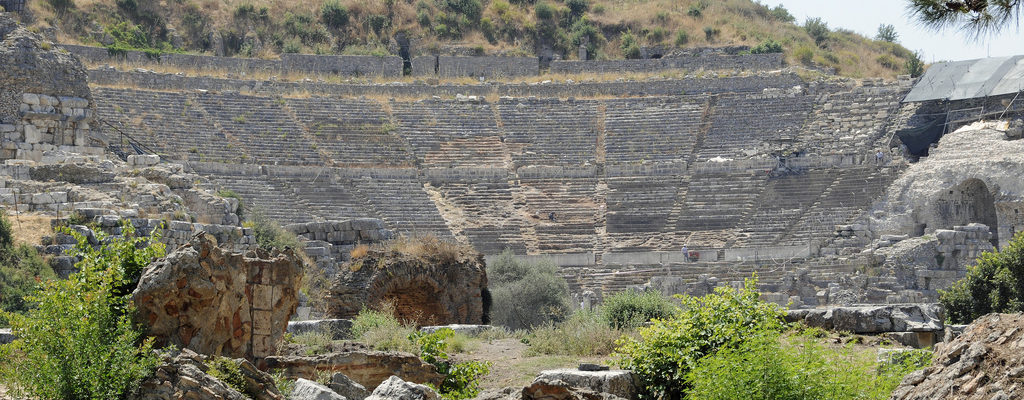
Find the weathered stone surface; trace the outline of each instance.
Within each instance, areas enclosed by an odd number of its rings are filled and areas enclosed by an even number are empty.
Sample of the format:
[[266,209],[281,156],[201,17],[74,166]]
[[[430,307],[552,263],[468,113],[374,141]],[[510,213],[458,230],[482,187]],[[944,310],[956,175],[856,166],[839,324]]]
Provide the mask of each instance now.
[[847,331],[855,333],[916,332],[938,332],[943,330],[943,315],[941,307],[937,304],[909,304],[905,305],[893,305],[850,307],[835,307],[824,309],[798,310],[790,310],[786,320],[793,322],[802,321],[809,326],[838,331]]
[[370,395],[364,386],[352,380],[342,373],[336,373],[332,376],[331,381],[328,385],[332,390],[349,400],[363,400]]
[[576,387],[560,380],[555,380],[539,378],[528,386],[522,389],[521,396],[521,400],[615,400],[623,398],[611,394],[599,392],[584,388]]
[[424,385],[407,382],[396,376],[392,376],[380,384],[366,400],[438,400],[440,397],[435,391]]
[[988,314],[971,323],[960,337],[937,345],[931,366],[907,376],[891,396],[892,400],[926,399],[1015,399],[1024,397],[1024,387],[1020,383],[1024,375],[1024,314]]
[[434,366],[424,362],[418,357],[409,353],[376,351],[352,347],[344,349],[333,349],[330,353],[311,356],[302,355],[302,349],[295,349],[294,354],[267,357],[264,361],[268,369],[282,369],[287,376],[314,379],[322,372],[341,373],[368,389],[376,388],[379,384],[391,376],[395,376],[411,382],[439,385],[443,379]]
[[331,390],[331,389],[316,382],[301,378],[299,377],[292,392],[288,398],[292,400],[345,400],[346,398]]
[[240,393],[223,382],[208,374],[207,357],[187,349],[164,355],[163,362],[150,377],[144,380],[137,391],[128,398],[135,400],[176,400],[183,399],[206,400],[243,400],[251,398],[257,400],[283,400],[284,398],[277,389],[269,375],[256,369],[254,365],[245,360],[236,360],[245,379],[245,393]]
[[307,333],[329,333],[332,339],[339,340],[348,338],[352,324],[352,320],[346,319],[326,319],[322,320],[292,321],[288,323],[287,332],[297,335]]
[[231,253],[218,247],[216,238],[209,234],[201,233],[195,235],[190,243],[147,267],[133,296],[142,323],[146,326],[148,335],[155,336],[159,344],[170,344],[208,354],[255,359],[275,354],[276,346],[285,332],[289,316],[294,313],[298,303],[297,295],[302,279],[302,260],[290,250],[272,255],[261,252],[253,252],[246,255]]
[[544,370],[537,376],[536,381],[561,381],[573,387],[587,389],[601,393],[606,393],[628,399],[636,398],[638,391],[636,376],[631,371],[625,370],[597,371],[582,371],[575,369]]
[[[366,256],[346,263],[341,269],[341,273],[330,289],[326,299],[329,316],[339,318],[351,318],[364,308],[390,301],[394,303],[397,316],[403,319],[416,319],[425,323],[440,323],[479,324],[484,322],[483,293],[487,286],[487,280],[483,255],[468,246],[442,243],[437,239],[423,239],[437,241],[417,243],[409,239],[373,247]],[[352,221],[354,227],[357,221]]]
[[0,329],[0,344],[5,344],[10,343],[17,338],[12,334],[10,329]]
[[450,324],[452,325],[447,325],[425,326],[420,328],[420,332],[432,333],[442,329],[450,329],[455,333],[459,333],[471,336],[475,336],[494,328],[490,325],[479,325],[457,324]]

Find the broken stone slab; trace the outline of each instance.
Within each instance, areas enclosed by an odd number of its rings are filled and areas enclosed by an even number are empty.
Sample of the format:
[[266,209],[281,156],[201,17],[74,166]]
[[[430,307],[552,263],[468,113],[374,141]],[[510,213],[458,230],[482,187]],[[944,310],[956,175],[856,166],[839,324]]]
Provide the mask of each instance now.
[[389,377],[396,376],[407,381],[440,385],[444,378],[433,365],[424,362],[418,357],[410,353],[398,352],[387,352],[359,349],[354,349],[312,356],[298,355],[280,355],[267,357],[264,361],[266,369],[282,369],[286,376],[314,379],[324,372],[341,373],[367,388],[375,388]]
[[[518,396],[508,396],[501,400],[576,400],[580,399],[597,400],[618,400],[624,398],[612,394],[595,391],[591,389],[575,386],[560,380],[538,378],[528,386],[524,387]],[[498,400],[491,396],[490,399]]]
[[477,336],[484,332],[491,330],[494,327],[490,325],[454,324],[450,324],[448,325],[426,326],[420,328],[420,331],[426,333],[433,333],[443,329],[451,329],[454,333],[467,335],[468,336]]
[[439,395],[432,389],[429,386],[404,381],[396,376],[392,376],[379,385],[366,400],[435,400],[439,399]]
[[582,371],[575,369],[544,370],[535,378],[535,382],[544,380],[551,381],[561,381],[573,387],[588,389],[600,393],[606,393],[627,399],[636,399],[638,395],[638,384],[636,375],[632,371],[624,370],[594,371]]
[[127,158],[127,162],[129,166],[136,167],[145,167],[157,165],[160,161],[160,157],[157,155],[129,155]]
[[802,321],[808,326],[837,331],[846,331],[862,334],[875,334],[889,332],[937,332],[943,330],[943,314],[940,304],[899,304],[895,305],[840,307],[833,307],[824,309],[794,310],[789,311],[786,320],[792,322]]
[[349,400],[363,400],[370,395],[370,392],[366,390],[364,386],[352,380],[342,373],[335,373],[332,377],[328,387],[337,393]]
[[316,382],[301,378],[299,378],[296,382],[292,392],[289,397],[290,400],[346,400],[346,398],[340,395],[329,388]]
[[7,344],[12,342],[17,338],[12,334],[11,329],[0,329],[0,344]]
[[320,332],[329,333],[333,341],[334,340],[348,339],[350,330],[352,326],[352,320],[346,319],[325,319],[321,320],[289,321],[287,328],[287,332],[292,334],[297,335],[315,332]]

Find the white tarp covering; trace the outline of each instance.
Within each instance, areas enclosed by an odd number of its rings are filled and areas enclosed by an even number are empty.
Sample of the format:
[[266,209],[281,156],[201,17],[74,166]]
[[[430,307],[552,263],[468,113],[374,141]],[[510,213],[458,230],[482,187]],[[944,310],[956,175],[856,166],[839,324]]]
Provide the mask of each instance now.
[[1013,56],[933,64],[905,98],[903,102],[915,102],[937,100],[958,100],[996,96],[1014,93],[1024,90],[1024,56]]

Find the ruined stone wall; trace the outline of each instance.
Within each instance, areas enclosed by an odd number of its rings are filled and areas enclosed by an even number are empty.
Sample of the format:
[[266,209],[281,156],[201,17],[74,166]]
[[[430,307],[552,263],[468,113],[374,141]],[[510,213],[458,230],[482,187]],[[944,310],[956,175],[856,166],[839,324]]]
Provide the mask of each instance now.
[[755,71],[761,71],[778,69],[784,67],[784,56],[780,53],[773,54],[756,54],[738,55],[700,54],[689,56],[673,57],[657,59],[626,60],[586,61],[573,61],[557,60],[551,62],[550,71],[554,73],[567,74],[594,73],[622,74],[628,73],[653,72],[675,69],[696,70],[704,69],[711,70],[720,70],[735,69]]
[[539,59],[535,57],[469,57],[447,56],[438,56],[438,63],[437,74],[442,77],[483,77],[487,78],[504,77],[535,76],[539,74]]
[[66,49],[87,62],[94,64],[125,62],[133,66],[141,67],[159,65],[189,71],[226,71],[233,74],[240,74],[258,72],[281,74],[299,72],[320,75],[363,76],[376,76],[393,77],[402,75],[402,58],[394,56],[335,56],[284,54],[277,60],[196,55],[169,53],[155,58],[138,51],[127,51],[122,54],[111,54],[104,48],[73,45],[64,45]]
[[87,155],[102,155],[106,145],[105,140],[99,132],[94,132],[92,125],[95,120],[94,110],[87,98],[62,96],[56,97],[43,94],[23,93],[19,107],[21,119],[7,124],[0,123],[0,131],[3,141],[0,150],[0,159],[20,159],[41,162],[45,152],[56,150]]
[[374,244],[394,237],[393,232],[385,227],[382,220],[371,218],[359,218],[346,220],[290,224],[283,228],[306,240],[305,245],[306,255],[310,257],[327,276],[334,277],[338,272],[338,264],[351,260],[351,251],[359,244]]

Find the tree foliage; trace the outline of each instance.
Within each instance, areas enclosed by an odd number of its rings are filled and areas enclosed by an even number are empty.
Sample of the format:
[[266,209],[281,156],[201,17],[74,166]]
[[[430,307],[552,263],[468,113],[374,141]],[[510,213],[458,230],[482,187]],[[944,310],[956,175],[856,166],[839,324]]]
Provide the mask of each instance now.
[[568,287],[564,279],[558,275],[556,266],[549,262],[531,263],[517,260],[511,251],[507,250],[487,266],[487,273],[492,295],[491,324],[501,325],[512,329],[523,329],[538,326],[553,321],[561,321],[567,314],[569,307]]
[[827,23],[821,20],[821,18],[808,18],[805,22],[804,27],[809,36],[816,42],[814,43],[820,47],[829,38],[830,30]]
[[76,266],[80,271],[66,279],[45,282],[37,292],[28,298],[34,307],[23,315],[9,313],[4,316],[10,320],[13,334],[19,338],[11,344],[0,346],[0,379],[15,395],[43,399],[120,399],[136,386],[156,366],[157,358],[152,352],[152,341],[144,338],[132,321],[134,309],[130,301],[130,290],[137,282],[137,266],[148,264],[154,257],[164,254],[161,245],[142,245],[134,236],[130,225],[125,225],[125,238],[101,238],[104,244],[99,249],[92,249],[85,237],[77,234],[78,243],[71,253],[82,258]]
[[953,323],[966,324],[986,314],[995,312],[1002,313],[1024,312],[1024,232],[1015,236],[1002,251],[984,253],[978,260],[976,265],[968,268],[967,275],[948,289],[940,292],[940,301],[947,311],[948,317]]
[[[0,212],[0,312],[25,312],[30,304],[24,299],[42,282],[47,281],[56,277],[52,269],[33,247],[26,244],[15,245],[13,237],[13,232],[10,222],[4,214]],[[6,326],[6,320],[0,314],[0,326]]]
[[432,333],[414,332],[409,336],[409,340],[415,342],[419,347],[419,356],[426,362],[435,366],[438,372],[445,377],[441,384],[437,389],[445,400],[460,400],[474,398],[481,390],[479,383],[479,378],[489,373],[491,364],[489,362],[469,361],[456,363],[449,359],[447,352],[451,341],[455,335],[453,329],[445,328]]
[[986,34],[995,34],[1012,23],[1019,22],[1022,3],[1021,0],[910,0],[909,8],[910,14],[925,26],[935,29],[940,29],[951,27],[963,30],[969,35],[976,38]]
[[610,296],[604,299],[599,311],[602,320],[612,328],[621,329],[636,328],[652,320],[668,318],[675,314],[677,308],[657,291],[649,291],[639,292],[631,289]]
[[890,24],[881,24],[878,29],[875,39],[891,43],[895,43],[898,38],[898,34],[896,31],[894,26]]

